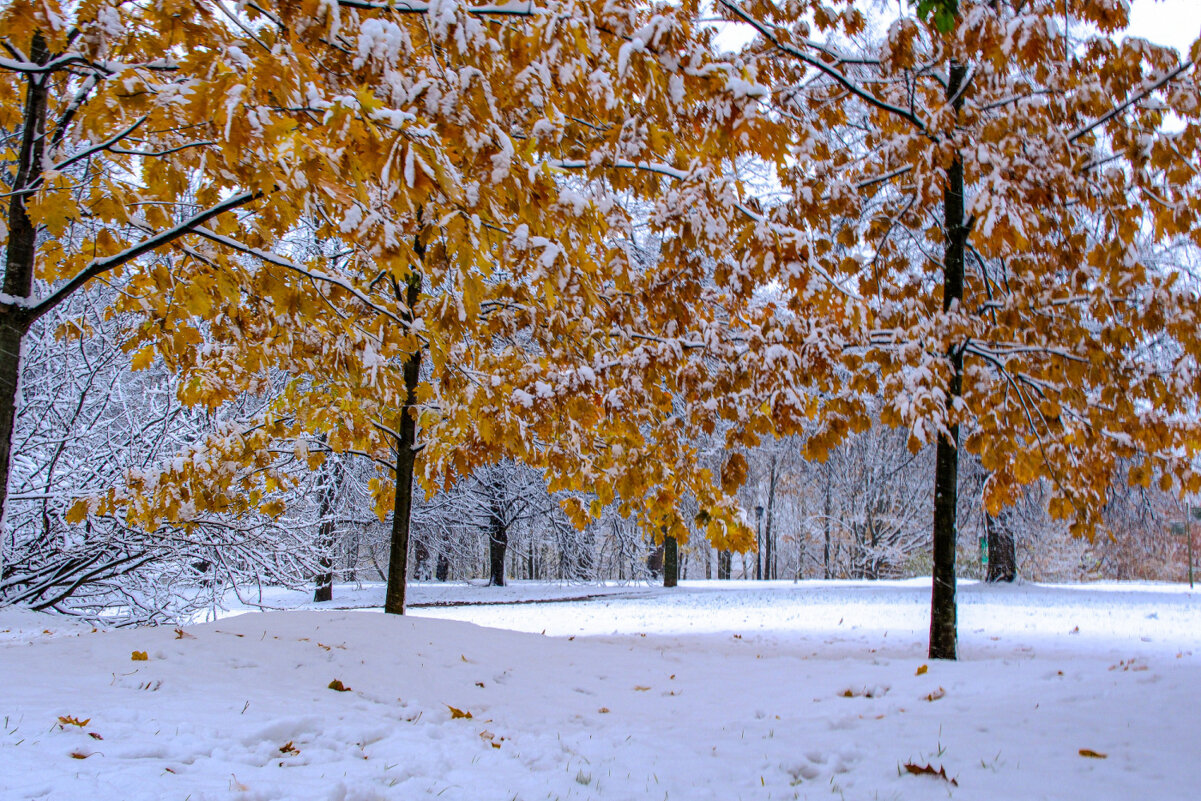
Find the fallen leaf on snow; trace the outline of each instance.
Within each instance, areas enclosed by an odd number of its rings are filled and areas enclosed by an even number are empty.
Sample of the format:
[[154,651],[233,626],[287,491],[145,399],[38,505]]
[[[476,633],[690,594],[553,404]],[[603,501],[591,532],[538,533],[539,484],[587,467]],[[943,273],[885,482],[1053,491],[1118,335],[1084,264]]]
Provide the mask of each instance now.
[[338,679],[334,679],[329,683],[328,688],[339,692],[347,692],[351,691],[351,688],[346,686]]
[[80,751],[75,751],[70,753],[70,755],[72,758],[81,760],[86,759],[92,755],[91,753],[87,753]]
[[1107,754],[1098,752],[1091,749],[1083,748],[1078,751],[1080,756],[1088,758],[1101,759],[1107,759]]
[[958,784],[956,779],[948,777],[944,766],[940,766],[936,771],[930,764],[920,766],[914,763],[905,763],[904,767],[911,775],[928,775],[943,779],[956,788]]
[[146,651],[133,651],[131,654],[131,661],[148,661],[148,655]]
[[598,709],[598,713],[603,714],[607,714],[611,711],[606,707],[601,707]]
[[946,694],[945,689],[940,686],[938,689],[925,696],[924,695],[925,700],[932,702],[943,698]]
[[71,725],[76,726],[81,728],[85,726],[90,722],[90,718],[81,720],[73,716],[68,715],[66,716],[59,716],[58,721],[62,726]]
[[96,740],[103,740],[103,737],[99,733],[93,732],[88,732],[88,736]]
[[451,712],[452,720],[457,719],[472,719],[472,713],[449,705],[447,705],[448,710]]
[[916,668],[915,676],[920,676],[926,674],[928,671],[928,665],[924,664]]
[[299,753],[299,749],[294,747],[293,741],[289,741],[284,745],[279,748],[279,752],[283,754],[294,754]]
[[633,689],[636,691],[642,692],[649,691],[652,687],[640,685],[636,685]]
[[196,637],[186,632],[180,628],[175,628],[174,631],[176,636],[175,639],[182,639],[189,638],[193,639]]

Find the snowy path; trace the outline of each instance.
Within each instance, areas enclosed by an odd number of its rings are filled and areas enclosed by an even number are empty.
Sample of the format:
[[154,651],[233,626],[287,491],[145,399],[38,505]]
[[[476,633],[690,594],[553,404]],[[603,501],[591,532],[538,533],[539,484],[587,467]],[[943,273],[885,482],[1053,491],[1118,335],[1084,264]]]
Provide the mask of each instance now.
[[[923,664],[928,583],[737,585],[701,582],[670,592],[638,586],[588,602],[426,608],[402,620],[353,610],[248,614],[188,628],[180,639],[172,628],[93,633],[29,613],[0,613],[0,715],[0,798],[185,799],[714,799],[1189,799],[1201,784],[1201,597],[1173,588],[962,587],[963,662]],[[905,762],[944,768],[957,785],[903,771]],[[523,597],[558,589],[525,586],[504,592]],[[60,715],[91,720],[83,727],[57,724]],[[1081,757],[1080,748],[1106,754],[1105,759]],[[473,715],[453,720],[450,705]],[[147,652],[148,661],[131,661],[134,650]],[[335,678],[351,691],[328,689]]]

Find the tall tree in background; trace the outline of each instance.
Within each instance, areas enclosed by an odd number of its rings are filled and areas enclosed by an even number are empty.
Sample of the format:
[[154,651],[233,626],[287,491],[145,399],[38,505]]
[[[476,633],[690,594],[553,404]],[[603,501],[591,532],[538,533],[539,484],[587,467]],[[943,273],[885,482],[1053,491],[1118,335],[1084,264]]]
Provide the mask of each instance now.
[[867,20],[853,2],[776,4],[719,0],[723,15],[756,33],[743,55],[756,77],[776,87],[772,99],[791,134],[794,160],[778,174],[788,199],[765,214],[764,235],[802,241],[797,269],[817,273],[845,299],[847,324],[837,331],[847,383],[822,399],[823,428],[808,438],[809,454],[819,458],[848,432],[867,425],[866,396],[882,395],[884,422],[910,430],[912,448],[937,445],[930,657],[956,658],[955,559],[959,447],[979,456],[987,470],[986,507],[995,515],[1024,485],[1045,477],[1052,487],[1051,512],[1072,519],[1077,535],[1089,535],[1098,523],[1117,459],[1141,455],[1130,480],[1194,492],[1200,483],[1190,461],[1198,443],[1191,413],[1200,392],[1197,294],[1174,271],[1158,268],[1153,248],[1183,237],[1199,244],[1197,173],[1201,104],[1193,61],[1139,39],[1116,40],[1128,19],[1125,3],[1091,3],[1072,9],[1076,39],[1066,37],[1062,2],[961,2],[957,24],[947,33],[906,13],[897,18],[880,44],[868,46]]

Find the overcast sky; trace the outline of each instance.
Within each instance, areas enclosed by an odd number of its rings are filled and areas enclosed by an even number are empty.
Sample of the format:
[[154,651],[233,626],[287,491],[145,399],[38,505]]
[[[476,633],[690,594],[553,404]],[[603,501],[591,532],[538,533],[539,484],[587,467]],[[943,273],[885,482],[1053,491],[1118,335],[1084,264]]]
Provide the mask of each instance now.
[[1201,35],[1201,0],[1133,0],[1131,15],[1131,33],[1164,44],[1174,46],[1186,56],[1188,47]]

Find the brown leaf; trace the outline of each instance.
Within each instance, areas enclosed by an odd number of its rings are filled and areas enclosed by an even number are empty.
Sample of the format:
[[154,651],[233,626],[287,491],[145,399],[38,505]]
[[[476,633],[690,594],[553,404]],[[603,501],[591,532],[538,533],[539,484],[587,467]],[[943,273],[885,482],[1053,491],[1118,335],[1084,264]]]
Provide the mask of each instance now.
[[334,679],[329,683],[328,688],[339,692],[349,692],[352,688],[346,686],[338,679]]
[[1088,758],[1101,759],[1106,759],[1108,755],[1088,748],[1081,748],[1078,752],[1080,756]]
[[96,740],[103,740],[103,737],[99,733],[93,732],[88,732],[88,736]]
[[175,628],[174,631],[176,636],[175,639],[193,639],[196,637],[186,632],[180,628]]
[[642,692],[649,691],[652,687],[640,685],[636,685],[633,689],[636,691]]
[[447,705],[448,710],[451,712],[452,720],[457,719],[472,719],[472,713],[449,705]]
[[920,676],[926,674],[928,671],[928,665],[924,664],[916,668],[915,676]]
[[284,745],[279,748],[279,752],[283,754],[294,754],[299,753],[299,749],[294,747],[293,741],[289,741]]
[[931,764],[920,766],[914,763],[906,762],[904,767],[911,775],[928,775],[940,778],[954,786],[958,786],[956,779],[948,777],[944,766],[940,766],[937,770],[933,768]]
[[89,718],[81,720],[74,716],[67,715],[69,716],[58,716],[58,722],[62,725],[73,725],[81,728],[87,725],[91,719]]
[[133,651],[131,654],[131,661],[148,661],[148,656],[147,652],[143,651]]
[[81,760],[86,759],[92,755],[92,754],[79,751],[74,751],[69,754],[72,758]]
[[947,694],[944,688],[940,686],[939,688],[924,697],[927,701],[933,702],[942,698]]
[[601,707],[598,709],[598,713],[603,714],[607,714],[611,711],[606,707]]

